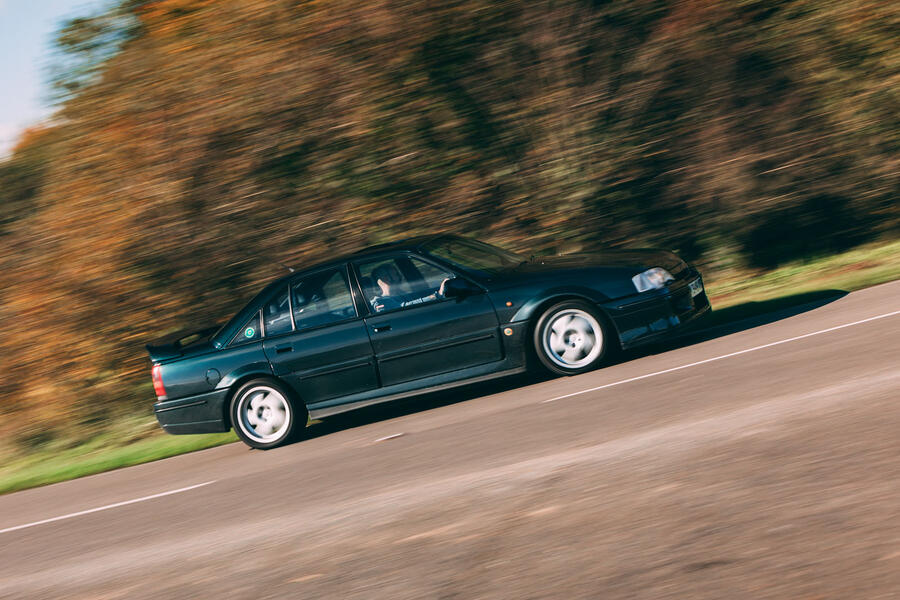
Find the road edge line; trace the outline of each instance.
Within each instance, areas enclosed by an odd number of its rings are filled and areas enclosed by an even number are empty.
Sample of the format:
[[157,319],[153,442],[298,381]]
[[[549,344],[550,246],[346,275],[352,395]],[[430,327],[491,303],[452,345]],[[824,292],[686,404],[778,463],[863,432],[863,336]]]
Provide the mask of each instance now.
[[712,362],[783,344],[853,326],[893,316],[900,314],[900,310],[888,313],[806,334],[758,346],[703,360],[639,376],[559,396],[541,401],[541,403],[548,403],[583,394],[652,377],[669,373]]

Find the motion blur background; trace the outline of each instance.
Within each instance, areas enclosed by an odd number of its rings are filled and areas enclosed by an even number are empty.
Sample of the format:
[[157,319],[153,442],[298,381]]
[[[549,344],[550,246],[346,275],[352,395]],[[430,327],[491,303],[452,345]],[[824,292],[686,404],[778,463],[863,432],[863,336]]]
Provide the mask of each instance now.
[[25,450],[59,438],[84,439],[130,413],[149,417],[153,394],[144,344],[157,336],[226,319],[265,281],[283,273],[279,262],[299,267],[325,256],[414,234],[451,230],[531,253],[588,251],[607,246],[657,246],[676,250],[710,274],[736,267],[769,270],[782,262],[834,253],[877,238],[896,237],[900,223],[900,3],[890,0],[534,0],[510,2],[482,0],[125,0],[68,22],[58,31],[52,85],[58,109],[53,118],[25,133],[0,165],[0,440]]

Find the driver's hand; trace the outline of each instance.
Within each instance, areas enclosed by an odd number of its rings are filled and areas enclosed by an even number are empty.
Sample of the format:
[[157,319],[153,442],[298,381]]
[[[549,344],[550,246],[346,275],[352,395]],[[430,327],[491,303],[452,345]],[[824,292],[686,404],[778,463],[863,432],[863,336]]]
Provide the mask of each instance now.
[[438,294],[441,296],[445,295],[444,294],[445,285],[449,280],[449,278],[445,278],[442,282],[439,289]]

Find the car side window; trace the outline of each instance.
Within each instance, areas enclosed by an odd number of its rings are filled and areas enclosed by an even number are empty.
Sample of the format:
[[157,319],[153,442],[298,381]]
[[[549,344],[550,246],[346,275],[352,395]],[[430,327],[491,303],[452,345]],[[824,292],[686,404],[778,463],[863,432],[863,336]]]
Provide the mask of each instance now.
[[259,324],[259,312],[256,312],[237,332],[230,342],[230,345],[240,344],[249,341],[259,340],[262,336]]
[[377,313],[409,307],[436,301],[441,298],[440,289],[443,281],[454,276],[420,259],[403,254],[358,263],[362,290],[373,311]]
[[455,275],[431,264],[413,257],[409,257],[411,262],[421,276],[425,288],[435,290],[439,290],[444,280],[454,278]]
[[263,308],[263,316],[265,328],[265,333],[266,337],[290,332],[293,327],[291,320],[290,307],[288,299],[288,288],[286,284],[282,291],[265,304]]
[[344,268],[324,271],[307,276],[293,283],[291,289],[295,325],[297,330],[324,325],[357,316]]

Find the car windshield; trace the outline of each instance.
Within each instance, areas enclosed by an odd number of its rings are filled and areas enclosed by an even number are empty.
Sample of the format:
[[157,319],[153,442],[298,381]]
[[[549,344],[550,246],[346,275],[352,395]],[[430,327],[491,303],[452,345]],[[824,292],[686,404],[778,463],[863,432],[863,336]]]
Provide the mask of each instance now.
[[514,253],[485,243],[455,238],[441,238],[424,244],[422,249],[426,252],[468,271],[473,271],[487,275],[493,275],[503,270],[516,267],[527,261],[523,256]]

